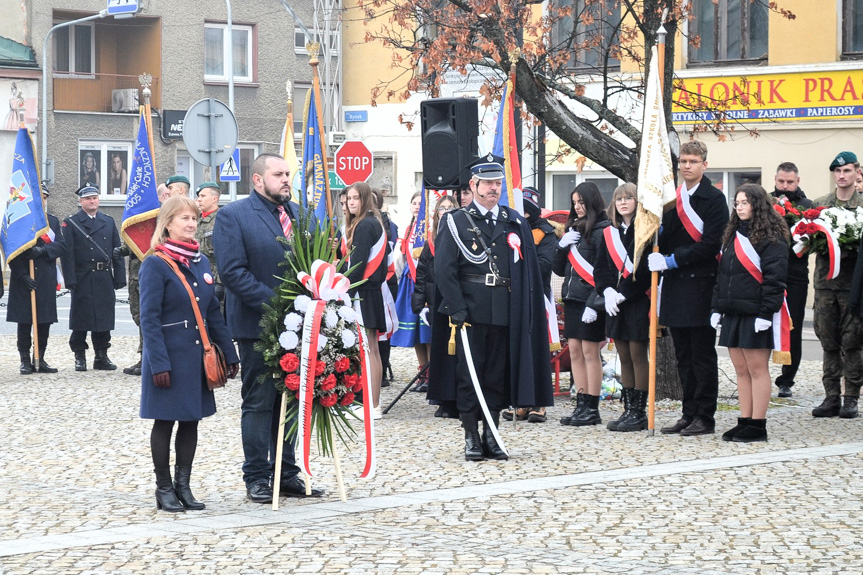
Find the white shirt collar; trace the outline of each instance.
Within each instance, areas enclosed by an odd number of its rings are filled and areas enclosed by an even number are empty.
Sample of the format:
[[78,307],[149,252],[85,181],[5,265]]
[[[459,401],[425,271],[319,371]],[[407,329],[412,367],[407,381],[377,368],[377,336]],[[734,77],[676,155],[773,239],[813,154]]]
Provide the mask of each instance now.
[[497,204],[490,210],[487,209],[478,203],[475,204],[482,217],[485,218],[489,210],[492,214],[492,219],[497,220],[498,218],[498,210],[499,208]]
[[687,188],[686,185],[685,180],[682,185],[682,192],[683,192],[690,196],[697,190],[700,184],[700,180],[694,187],[690,188]]

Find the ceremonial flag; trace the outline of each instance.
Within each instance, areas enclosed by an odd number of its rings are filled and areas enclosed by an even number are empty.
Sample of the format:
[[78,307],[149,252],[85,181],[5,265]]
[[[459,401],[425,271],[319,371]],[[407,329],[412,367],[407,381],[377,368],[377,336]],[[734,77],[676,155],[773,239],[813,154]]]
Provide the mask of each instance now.
[[676,201],[676,197],[670,151],[662,98],[662,90],[659,77],[657,48],[653,46],[646,88],[641,144],[639,154],[639,164],[637,189],[638,211],[635,221],[635,239],[634,268],[636,269],[645,246],[652,241],[660,225],[665,205]]
[[142,106],[141,110],[138,135],[136,141],[127,190],[127,196],[122,217],[121,230],[122,238],[139,259],[143,260],[145,256],[150,250],[150,244],[155,228],[160,205],[158,200],[155,167],[151,148],[147,121]]
[[317,107],[314,90],[308,90],[304,113],[303,159],[301,168],[301,188],[300,199],[301,205],[307,207],[309,194],[311,191],[312,205],[315,217],[322,229],[328,224],[326,192],[326,182],[327,176],[323,167],[323,145],[321,139],[321,131],[318,122]]
[[28,130],[23,126],[18,129],[10,180],[10,190],[5,207],[0,235],[0,242],[7,264],[20,254],[34,246],[38,238],[50,231],[42,200],[40,178],[33,143]]
[[421,200],[419,210],[413,225],[407,236],[407,244],[405,247],[406,260],[411,278],[415,283],[416,279],[416,267],[418,263],[418,259],[426,242],[428,225],[427,209],[428,201],[428,193],[423,183],[421,190]]
[[280,146],[280,153],[288,163],[292,181],[298,173],[299,167],[294,143],[293,128],[294,121],[292,100],[288,100],[288,110],[286,120],[281,137]]
[[514,85],[512,75],[505,85],[496,127],[493,145],[492,154],[504,158],[504,164],[505,176],[499,204],[509,206],[524,215],[523,200],[521,193],[522,183],[514,117]]

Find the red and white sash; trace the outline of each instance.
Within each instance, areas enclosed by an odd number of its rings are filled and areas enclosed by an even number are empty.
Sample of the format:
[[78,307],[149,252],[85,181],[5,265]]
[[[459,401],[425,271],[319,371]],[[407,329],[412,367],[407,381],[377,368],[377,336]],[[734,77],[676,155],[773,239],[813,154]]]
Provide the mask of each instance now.
[[603,231],[605,242],[608,252],[618,271],[624,279],[630,276],[633,271],[633,263],[629,257],[623,243],[619,229],[612,226],[608,226]]
[[387,244],[385,231],[378,240],[372,247],[363,273],[363,279],[368,279],[373,275],[383,262],[386,251],[385,248]]
[[676,195],[676,207],[677,213],[680,219],[691,238],[696,242],[700,242],[703,233],[704,225],[703,221],[691,205],[690,200],[690,195],[683,190],[683,183],[677,188]]
[[416,269],[418,261],[413,256],[413,250],[416,239],[416,229],[418,222],[417,218],[414,218],[411,224],[406,232],[405,236],[402,240],[402,251],[405,256],[406,264],[408,268],[411,279],[415,282],[416,280]]
[[804,224],[811,229],[814,226],[816,230],[808,233],[808,235],[819,232],[823,233],[827,241],[829,262],[829,268],[827,274],[827,279],[835,279],[840,273],[841,254],[838,239],[827,226],[823,225],[822,221],[818,219],[812,221],[801,219],[791,229],[792,238],[798,239],[793,247],[795,254],[799,257],[803,257],[808,248],[799,238],[798,231],[798,227]]
[[[782,307],[773,315],[772,324],[774,349],[773,356],[774,363],[786,365],[791,364],[790,347],[790,331],[792,327],[790,315],[785,295],[783,296]],[[748,237],[737,232],[734,240],[735,254],[738,260],[759,284],[763,284],[763,276],[761,268],[761,259]]]
[[593,274],[594,270],[593,266],[578,252],[576,243],[569,248],[568,260],[577,274],[591,286],[595,287],[595,282]]

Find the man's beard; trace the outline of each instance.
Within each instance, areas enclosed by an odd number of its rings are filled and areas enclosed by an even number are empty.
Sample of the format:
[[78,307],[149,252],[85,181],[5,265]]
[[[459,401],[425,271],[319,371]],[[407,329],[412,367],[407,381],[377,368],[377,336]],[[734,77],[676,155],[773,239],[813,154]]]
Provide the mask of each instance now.
[[289,187],[283,191],[281,186],[274,190],[270,189],[265,185],[264,190],[264,194],[268,197],[280,204],[290,200],[291,198],[291,192]]

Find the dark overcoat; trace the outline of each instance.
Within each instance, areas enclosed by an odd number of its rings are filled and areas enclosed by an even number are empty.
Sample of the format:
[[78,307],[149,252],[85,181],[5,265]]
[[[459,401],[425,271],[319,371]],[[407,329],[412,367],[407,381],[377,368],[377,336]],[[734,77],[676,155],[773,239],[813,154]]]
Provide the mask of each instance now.
[[125,265],[123,258],[112,259],[113,250],[121,245],[119,233],[113,219],[99,212],[91,219],[82,209],[76,214],[66,219],[63,224],[63,235],[66,246],[66,253],[61,259],[66,286],[72,291],[69,328],[74,331],[89,331],[102,332],[114,330],[114,315],[115,290],[126,286]]
[[[203,347],[194,312],[186,289],[169,265],[158,257],[150,256],[142,262],[139,275],[141,316],[141,329],[143,337],[142,378],[140,418],[176,421],[196,421],[213,414],[216,408],[213,392],[208,390],[203,372]],[[196,297],[210,337],[224,351],[228,365],[240,362],[224,321],[213,287],[210,264],[204,255],[199,262],[190,262],[190,267],[178,264]],[[153,374],[170,371],[171,386],[167,388],[156,387],[153,382]]]
[[[505,394],[511,406],[553,406],[548,329],[540,269],[530,227],[525,217],[505,206],[499,206],[498,219],[493,232],[486,227],[475,203],[465,208],[447,213],[441,219],[435,243],[435,279],[440,297],[436,305],[441,316],[449,316],[459,311],[468,310],[468,323],[476,322],[491,325],[509,325],[509,363],[506,368]],[[491,252],[491,258],[496,263],[502,277],[509,277],[511,284],[509,291],[463,280],[465,274],[484,275],[489,272],[489,264],[470,261],[482,253],[482,246],[467,218],[468,212],[474,220]],[[455,379],[435,376],[429,383],[428,399],[448,401],[455,398]],[[438,329],[437,313],[433,325],[432,363],[436,352],[445,351],[450,329]],[[521,255],[516,263],[514,256],[515,249],[507,245],[511,235],[520,242]]]
[[[724,248],[719,262],[717,280],[713,293],[711,306],[712,311],[724,314],[754,316],[772,321],[774,315],[781,307],[784,302],[788,264],[787,250],[789,245],[784,240],[764,241],[752,246],[760,258],[762,282],[758,282],[741,262],[732,236]],[[740,232],[746,236],[746,227],[741,226]]]
[[[37,324],[54,323],[58,322],[56,300],[58,283],[56,259],[64,255],[66,249],[59,220],[53,214],[48,214],[49,225],[55,236],[53,241],[46,243],[41,237],[37,240],[36,245],[45,247],[45,255],[33,259],[35,279],[37,283],[36,296]],[[6,318],[8,322],[31,324],[32,322],[30,290],[24,282],[29,275],[29,264],[32,252],[28,250],[10,262],[9,293]]]
[[[227,323],[232,337],[236,339],[259,339],[261,329],[259,324],[263,313],[263,304],[270,302],[280,281],[279,277],[286,273],[285,268],[278,266],[284,259],[289,246],[283,241],[284,233],[274,213],[275,205],[253,190],[248,197],[228,204],[219,210],[213,233],[213,246],[221,281],[226,289],[226,309]],[[284,202],[286,208],[296,227],[298,208],[291,202]]]
[[659,318],[661,324],[668,327],[705,327],[710,326],[711,300],[717,272],[717,258],[721,246],[723,234],[729,218],[729,209],[724,194],[712,185],[708,177],[703,177],[690,199],[691,206],[705,224],[700,242],[694,241],[685,228],[674,206],[663,214],[662,229],[659,241],[660,252],[667,256],[673,254],[678,268],[663,271]]

